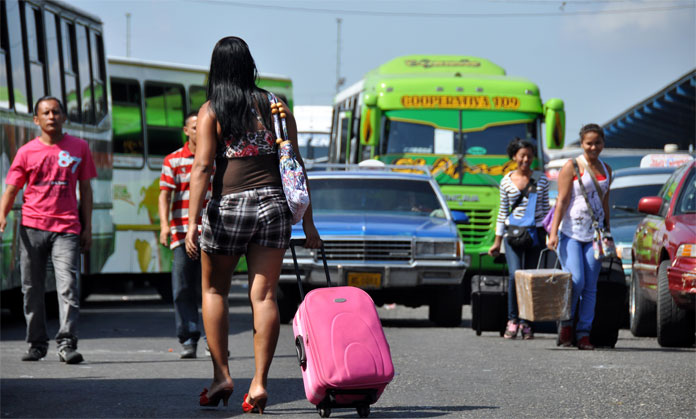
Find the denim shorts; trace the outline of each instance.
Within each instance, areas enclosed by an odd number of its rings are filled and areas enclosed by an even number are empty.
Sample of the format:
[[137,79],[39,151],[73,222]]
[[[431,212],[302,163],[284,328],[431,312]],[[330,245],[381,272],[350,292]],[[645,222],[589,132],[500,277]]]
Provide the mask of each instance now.
[[210,254],[233,255],[245,254],[250,243],[269,248],[288,248],[290,239],[292,216],[281,187],[269,186],[212,198],[208,204],[202,220],[202,228],[200,242],[202,250]]

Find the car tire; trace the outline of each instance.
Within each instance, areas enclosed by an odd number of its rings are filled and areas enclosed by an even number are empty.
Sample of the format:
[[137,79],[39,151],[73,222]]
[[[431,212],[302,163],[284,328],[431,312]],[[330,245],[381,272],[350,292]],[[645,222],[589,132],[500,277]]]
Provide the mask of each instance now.
[[296,284],[278,284],[278,293],[277,298],[280,321],[281,324],[288,324],[292,322],[299,305],[299,291]]
[[643,291],[639,286],[638,279],[634,270],[631,276],[630,290],[629,295],[629,320],[631,333],[637,337],[652,337],[656,336],[656,304],[646,298]]
[[462,320],[462,310],[463,300],[461,284],[458,285],[438,287],[433,290],[434,294],[431,299],[429,307],[429,319],[438,326],[443,327],[456,327],[460,325]]
[[661,347],[688,347],[694,344],[694,336],[693,323],[690,322],[689,311],[680,308],[675,302],[670,292],[667,274],[667,269],[670,265],[670,260],[665,260],[660,263],[658,271],[657,282],[658,291],[657,306],[657,340]]

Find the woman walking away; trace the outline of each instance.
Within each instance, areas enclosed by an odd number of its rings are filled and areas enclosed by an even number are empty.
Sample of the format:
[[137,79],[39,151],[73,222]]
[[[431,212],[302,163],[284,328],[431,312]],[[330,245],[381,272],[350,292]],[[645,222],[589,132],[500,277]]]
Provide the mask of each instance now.
[[542,222],[549,209],[549,200],[548,195],[549,183],[547,177],[542,172],[533,172],[531,166],[536,154],[536,150],[533,144],[515,137],[509,144],[507,150],[509,157],[517,163],[517,169],[504,176],[500,185],[500,205],[497,219],[495,240],[488,253],[493,257],[499,256],[503,241],[505,245],[505,255],[509,271],[508,292],[508,321],[504,335],[505,339],[515,339],[519,331],[525,340],[533,339],[533,331],[529,321],[518,318],[518,308],[515,281],[515,270],[536,267],[546,239],[546,232],[542,226]]
[[558,248],[559,257],[564,270],[571,273],[573,282],[571,320],[561,322],[558,343],[564,346],[571,346],[573,336],[573,319],[577,316],[577,323],[575,333],[578,348],[582,350],[594,350],[589,338],[594,315],[597,286],[601,263],[595,255],[593,247],[593,239],[596,227],[609,232],[609,186],[611,182],[611,168],[600,160],[599,156],[604,147],[604,131],[598,124],[586,124],[580,131],[581,146],[584,152],[579,158],[570,160],[562,167],[558,180],[558,197],[554,216],[549,235],[548,247],[552,249]]
[[[249,295],[253,318],[255,373],[242,402],[243,411],[262,413],[267,401],[267,380],[279,333],[279,319],[276,292],[283,256],[288,246],[291,232],[291,214],[282,190],[275,138],[271,132],[270,107],[267,92],[256,87],[257,69],[246,43],[238,37],[225,37],[217,43],[212,54],[207,93],[208,100],[198,113],[198,144],[191,175],[190,196],[190,213],[199,215],[214,167],[213,193],[202,220],[200,244],[202,272],[202,314],[213,366],[213,381],[200,395],[200,406],[217,406],[221,399],[225,407],[234,388],[228,365],[228,296],[232,274],[241,255],[247,255]],[[185,242],[186,250],[190,257],[199,257],[197,217],[191,216]],[[302,218],[307,247],[320,247],[320,239],[313,222],[311,206]],[[297,158],[301,162],[294,119],[286,108],[288,130]]]

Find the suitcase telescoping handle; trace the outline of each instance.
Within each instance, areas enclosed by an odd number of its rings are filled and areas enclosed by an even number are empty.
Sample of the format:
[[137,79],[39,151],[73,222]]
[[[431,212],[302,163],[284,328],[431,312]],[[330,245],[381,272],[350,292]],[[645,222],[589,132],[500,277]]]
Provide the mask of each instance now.
[[[304,292],[301,279],[295,250],[294,246],[299,246],[303,247],[306,239],[290,239],[290,249],[292,254],[295,272],[300,293],[301,301],[304,300],[305,293]],[[330,277],[327,263],[325,253],[323,241],[320,248],[321,256],[326,277],[328,287],[331,287]]]

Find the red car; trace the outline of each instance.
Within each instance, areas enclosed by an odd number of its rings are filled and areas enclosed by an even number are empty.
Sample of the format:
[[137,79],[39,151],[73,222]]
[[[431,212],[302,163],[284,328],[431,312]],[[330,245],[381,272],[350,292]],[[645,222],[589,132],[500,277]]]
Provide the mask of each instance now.
[[657,336],[659,345],[668,347],[693,345],[695,340],[696,276],[696,160],[677,169],[662,188],[658,196],[642,197],[638,205],[638,211],[648,214],[637,227],[632,246],[633,266],[630,291],[630,323],[632,333],[636,336]]

